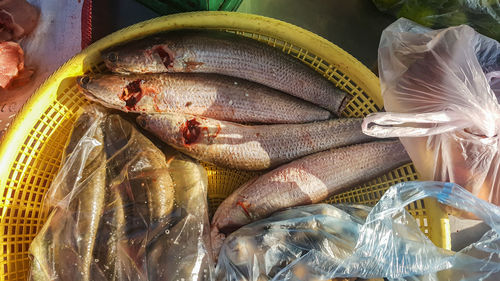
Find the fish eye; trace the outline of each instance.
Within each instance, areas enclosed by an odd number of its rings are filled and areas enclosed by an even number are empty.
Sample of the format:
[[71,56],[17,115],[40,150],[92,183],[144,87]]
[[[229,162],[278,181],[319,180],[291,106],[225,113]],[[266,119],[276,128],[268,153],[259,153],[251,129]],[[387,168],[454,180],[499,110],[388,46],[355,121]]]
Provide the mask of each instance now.
[[116,62],[118,58],[117,54],[114,52],[110,53],[107,56],[107,60],[112,63]]
[[90,80],[89,76],[84,76],[80,77],[79,81],[82,86],[84,86],[90,82]]

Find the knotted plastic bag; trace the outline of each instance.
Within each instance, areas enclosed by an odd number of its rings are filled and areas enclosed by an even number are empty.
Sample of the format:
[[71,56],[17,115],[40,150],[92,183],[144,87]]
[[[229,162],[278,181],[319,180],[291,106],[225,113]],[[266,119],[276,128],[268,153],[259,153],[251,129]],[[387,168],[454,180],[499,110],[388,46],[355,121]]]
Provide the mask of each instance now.
[[[268,218],[245,226],[233,233],[225,240],[221,250],[216,270],[217,280],[233,281],[238,280],[253,281],[272,280],[326,280],[334,278],[385,278],[395,280],[457,281],[462,280],[500,280],[500,208],[476,197],[459,186],[451,183],[433,182],[404,182],[391,187],[367,215],[362,209],[345,206],[333,206],[322,204],[297,207],[276,213]],[[492,228],[478,241],[456,253],[436,247],[420,230],[416,220],[405,210],[405,206],[427,197],[435,198],[441,203],[472,212]]]
[[89,106],[76,122],[65,151],[63,163],[50,188],[43,203],[50,211],[47,221],[35,238],[29,249],[32,259],[30,280],[96,280],[212,280],[212,256],[209,238],[209,227],[207,198],[207,176],[202,166],[192,159],[173,150],[158,147],[131,123],[116,114],[110,114],[97,107]]
[[461,185],[478,197],[498,205],[500,201],[500,179],[498,175],[500,167],[499,151],[500,107],[494,92],[500,96],[500,43],[477,33],[471,28],[464,25],[435,31],[420,26],[406,19],[400,19],[391,25],[383,32],[379,48],[379,68],[382,92],[386,112],[371,114],[363,122],[363,133],[377,137],[400,137],[414,164],[424,180],[450,181]]

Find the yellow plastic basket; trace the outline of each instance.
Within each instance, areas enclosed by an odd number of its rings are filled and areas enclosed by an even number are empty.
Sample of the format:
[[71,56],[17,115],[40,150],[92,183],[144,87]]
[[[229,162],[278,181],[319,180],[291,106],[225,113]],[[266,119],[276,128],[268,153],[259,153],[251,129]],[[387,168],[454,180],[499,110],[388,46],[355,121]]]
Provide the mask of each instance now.
[[[226,12],[197,12],[162,17],[134,25],[101,39],[74,57],[53,74],[32,96],[9,128],[0,147],[0,221],[1,241],[0,280],[27,280],[29,266],[28,247],[47,217],[41,208],[42,200],[60,166],[63,148],[75,120],[81,112],[81,107],[87,102],[77,90],[74,77],[88,72],[95,73],[103,71],[104,66],[100,58],[100,51],[112,45],[162,31],[182,29],[216,29],[239,34],[268,44],[304,62],[323,75],[333,83],[354,96],[342,115],[350,117],[359,117],[380,110],[383,106],[377,77],[358,61],[335,45],[320,37],[299,27],[276,20],[254,15]],[[416,179],[417,175],[412,165],[406,165],[345,193],[333,197],[328,202],[353,202],[374,205],[388,187],[394,183]],[[421,228],[437,246],[450,249],[450,238],[447,216],[434,201],[421,200],[409,207],[409,211],[417,218]],[[212,210],[239,185],[258,174],[225,169],[205,164],[209,177],[209,202]]]

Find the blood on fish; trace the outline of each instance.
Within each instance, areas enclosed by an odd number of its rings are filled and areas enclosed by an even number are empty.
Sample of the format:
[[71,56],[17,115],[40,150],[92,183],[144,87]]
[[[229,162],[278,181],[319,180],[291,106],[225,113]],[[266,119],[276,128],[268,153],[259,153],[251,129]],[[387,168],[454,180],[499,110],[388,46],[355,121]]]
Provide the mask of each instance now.
[[[247,216],[247,217],[251,219],[251,216],[247,208],[251,206],[251,204],[247,204],[247,203],[241,201],[237,201],[236,204],[237,205],[241,207]],[[246,204],[247,206],[244,205]]]
[[214,133],[213,138],[217,137],[221,130],[221,128],[220,124],[217,124],[217,130],[215,134]]
[[201,133],[202,128],[199,127],[200,123],[195,119],[194,118],[190,120],[187,120],[180,128],[184,141],[184,145],[189,145],[195,143],[198,139]]
[[187,107],[191,106],[192,104],[192,102],[188,102],[184,105]]
[[159,103],[157,96],[157,94],[156,93],[152,91],[153,102],[153,106],[154,106],[156,112],[162,112],[162,111],[158,105]]
[[143,80],[138,79],[129,83],[123,90],[123,91],[119,97],[122,100],[126,102],[125,108],[128,110],[134,110],[137,103],[141,100],[144,95],[144,93],[141,88],[141,84],[143,83]]
[[206,132],[207,138],[216,138],[220,132],[221,131],[221,127],[220,124],[217,124],[217,131],[212,135],[210,135],[210,133],[209,128],[205,126],[206,127],[201,127],[201,131],[203,132],[204,131]]
[[189,72],[190,71],[196,70],[199,67],[205,63],[193,61],[187,61],[183,64],[185,64],[185,70]]
[[163,65],[167,68],[171,67],[173,64],[173,59],[169,53],[162,47],[160,46],[158,46],[154,48],[154,52],[159,56],[162,61]]

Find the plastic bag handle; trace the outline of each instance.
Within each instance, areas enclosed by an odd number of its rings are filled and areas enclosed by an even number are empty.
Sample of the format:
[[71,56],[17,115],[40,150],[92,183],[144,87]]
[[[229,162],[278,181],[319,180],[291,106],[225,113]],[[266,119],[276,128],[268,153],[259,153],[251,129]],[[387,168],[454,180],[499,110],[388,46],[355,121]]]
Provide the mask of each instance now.
[[[392,113],[383,112],[379,113],[372,113],[365,118],[362,124],[362,129],[364,133],[370,136],[382,138],[391,137],[419,137],[440,134],[462,128],[465,126],[462,118],[455,113],[451,112],[435,112],[414,114],[410,113]],[[426,124],[434,124],[434,126],[430,126]]]
[[485,75],[488,82],[490,84],[492,83],[493,79],[500,79],[500,71],[492,71],[490,72]]
[[[380,202],[391,202],[383,205],[390,205],[392,208],[386,209],[382,205],[378,215],[397,212],[413,202],[429,197],[437,199],[439,203],[450,206],[468,212],[472,213],[482,220],[495,231],[500,234],[500,207],[492,204],[475,196],[457,184],[448,182],[428,181],[413,181],[396,184],[380,199]],[[374,209],[371,213],[377,213]],[[377,204],[374,208],[377,209]]]

